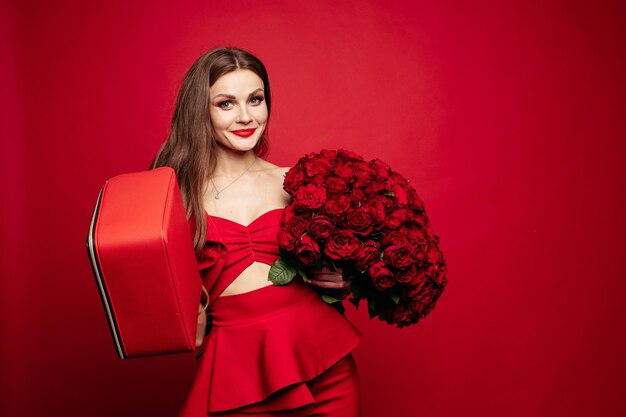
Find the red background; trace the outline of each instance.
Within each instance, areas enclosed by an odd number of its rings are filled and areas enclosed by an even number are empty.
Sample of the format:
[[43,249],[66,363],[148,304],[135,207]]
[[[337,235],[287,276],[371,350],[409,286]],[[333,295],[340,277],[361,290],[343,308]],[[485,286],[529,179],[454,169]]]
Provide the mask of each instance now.
[[355,353],[362,378],[364,416],[626,416],[626,371],[624,234],[625,83],[624,34],[626,10],[620,1],[446,1],[432,2],[332,1],[310,2],[241,0],[236,2],[13,1],[2,4],[2,145],[1,274],[1,414],[5,416],[175,416],[191,378],[194,360],[187,354],[125,361],[117,359],[83,244],[97,193],[106,179],[118,173],[143,170],[165,138],[177,88],[187,68],[205,50],[226,44],[248,48],[268,65],[274,93],[270,161],[289,166],[304,152],[340,147],[382,159],[411,179],[423,199],[449,265],[449,285],[432,314],[415,327],[399,330],[367,319],[366,312],[347,307],[348,315],[366,336]]

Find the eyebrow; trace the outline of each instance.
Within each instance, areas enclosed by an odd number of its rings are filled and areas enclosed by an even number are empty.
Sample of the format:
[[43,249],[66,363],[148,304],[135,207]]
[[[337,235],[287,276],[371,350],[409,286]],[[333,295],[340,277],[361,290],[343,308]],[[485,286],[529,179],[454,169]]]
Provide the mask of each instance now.
[[[221,96],[231,99],[236,99],[236,97],[232,95],[229,95],[220,93],[211,98],[211,100],[213,100],[218,97]],[[263,88],[257,88],[257,89],[250,93],[248,96],[249,97],[253,95],[259,91],[263,91]]]

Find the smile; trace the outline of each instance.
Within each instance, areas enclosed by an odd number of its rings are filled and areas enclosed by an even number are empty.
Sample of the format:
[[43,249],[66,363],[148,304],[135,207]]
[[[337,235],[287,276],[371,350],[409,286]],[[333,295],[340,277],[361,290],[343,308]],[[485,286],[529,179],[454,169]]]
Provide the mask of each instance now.
[[251,128],[253,129],[243,129],[231,131],[231,133],[233,133],[241,137],[248,137],[252,135],[255,132],[256,128]]

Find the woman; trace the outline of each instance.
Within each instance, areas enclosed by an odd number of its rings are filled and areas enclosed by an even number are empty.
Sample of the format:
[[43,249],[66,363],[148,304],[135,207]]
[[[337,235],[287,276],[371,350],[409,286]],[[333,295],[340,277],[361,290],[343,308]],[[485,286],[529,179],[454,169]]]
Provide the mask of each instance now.
[[[271,108],[271,93],[267,72],[260,60],[247,52],[237,48],[218,48],[203,54],[192,66],[185,77],[177,99],[170,134],[153,162],[152,167],[169,166],[175,169],[187,211],[203,283],[208,292],[208,313],[211,319],[205,331],[207,317],[201,302],[198,326],[199,359],[190,390],[178,417],[231,416],[360,416],[358,373],[351,352],[360,340],[361,333],[332,307],[323,302],[311,287],[298,280],[284,286],[274,286],[268,279],[269,266],[279,257],[277,235],[283,210],[291,197],[281,188],[286,170],[262,159],[268,147],[267,129]],[[321,270],[313,272],[312,284],[325,289],[335,289],[344,293],[351,283],[338,273]]]

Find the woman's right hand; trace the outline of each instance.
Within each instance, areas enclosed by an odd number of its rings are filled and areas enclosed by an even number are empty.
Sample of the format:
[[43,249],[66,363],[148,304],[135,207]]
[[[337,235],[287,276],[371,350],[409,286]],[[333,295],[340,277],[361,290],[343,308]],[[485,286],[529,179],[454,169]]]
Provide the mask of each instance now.
[[344,276],[342,268],[334,268],[337,270],[331,270],[328,266],[324,265],[321,269],[311,269],[307,272],[310,277],[307,283],[318,287],[325,293],[339,299],[344,299],[350,292],[352,277]]

